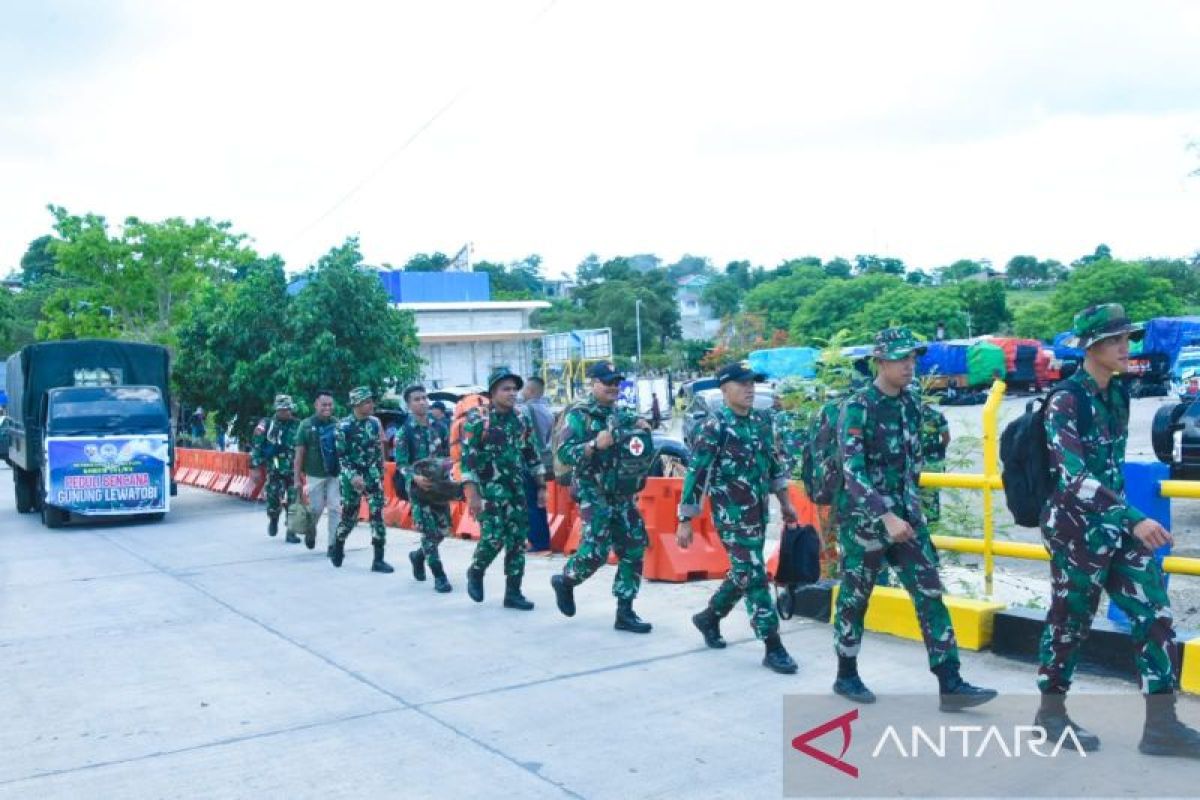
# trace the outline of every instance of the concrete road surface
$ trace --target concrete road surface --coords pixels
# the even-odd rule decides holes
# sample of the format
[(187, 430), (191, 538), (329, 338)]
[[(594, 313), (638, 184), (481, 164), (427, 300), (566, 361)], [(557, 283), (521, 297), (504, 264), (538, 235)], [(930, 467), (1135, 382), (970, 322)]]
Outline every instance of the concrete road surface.
[[(412, 580), (404, 554), (417, 540), (413, 533), (390, 530), (394, 576), (372, 574), (365, 527), (356, 529), (344, 568), (335, 571), (322, 553), (266, 537), (263, 507), (185, 487), (164, 523), (74, 524), (57, 532), (44, 529), (35, 516), (15, 513), (6, 469), (0, 474), (0, 797), (73, 798), (162, 797), (518, 797), (780, 797), (786, 737), (782, 720), (785, 694), (828, 693), (835, 667), (829, 626), (809, 621), (784, 622), (784, 641), (802, 666), (798, 676), (778, 676), (760, 666), (761, 650), (740, 607), (725, 625), (728, 650), (707, 650), (689, 622), (717, 583), (646, 584), (637, 608), (656, 628), (646, 637), (612, 630), (611, 566), (577, 591), (579, 614), (569, 621), (556, 611), (548, 582), (563, 557), (530, 556), (525, 591), (539, 606), (531, 613), (502, 609), (499, 564), (488, 573), (486, 603), (477, 606), (465, 596), (463, 575), (473, 544), (451, 539), (443, 548), (455, 592), (443, 596)], [(922, 648), (913, 642), (868, 633), (862, 663), (864, 678), (879, 693), (935, 693)], [(1033, 668), (985, 654), (965, 655), (968, 678), (1013, 694), (1033, 691)], [(1088, 677), (1080, 685), (1104, 692), (1134, 693), (1132, 683)]]

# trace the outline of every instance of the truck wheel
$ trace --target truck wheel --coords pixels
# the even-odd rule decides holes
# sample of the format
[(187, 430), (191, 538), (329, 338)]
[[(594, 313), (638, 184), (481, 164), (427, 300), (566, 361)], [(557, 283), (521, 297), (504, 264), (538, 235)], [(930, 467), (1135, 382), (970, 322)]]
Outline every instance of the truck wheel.
[(69, 513), (62, 509), (43, 503), (42, 508), (42, 521), (45, 526), (52, 529), (62, 527), (67, 521)]
[(13, 466), (13, 473), (15, 500), (18, 513), (28, 513), (35, 509), (34, 490), (34, 482), (30, 480), (31, 474), (19, 467)]

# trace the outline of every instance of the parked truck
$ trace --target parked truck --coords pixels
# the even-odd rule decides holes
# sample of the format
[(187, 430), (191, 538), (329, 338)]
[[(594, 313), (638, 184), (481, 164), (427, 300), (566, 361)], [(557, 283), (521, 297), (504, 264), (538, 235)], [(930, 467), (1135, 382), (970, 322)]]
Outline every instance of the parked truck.
[(46, 527), (60, 527), (73, 516), (148, 515), (159, 518), (167, 512), (175, 487), (170, 483), (175, 441), (170, 421), (169, 358), (165, 348), (154, 345), (104, 340), (74, 340), (33, 344), (12, 355), (7, 362), (7, 392), (9, 400), (9, 447), (6, 460), (12, 468), (17, 512), (39, 511)]

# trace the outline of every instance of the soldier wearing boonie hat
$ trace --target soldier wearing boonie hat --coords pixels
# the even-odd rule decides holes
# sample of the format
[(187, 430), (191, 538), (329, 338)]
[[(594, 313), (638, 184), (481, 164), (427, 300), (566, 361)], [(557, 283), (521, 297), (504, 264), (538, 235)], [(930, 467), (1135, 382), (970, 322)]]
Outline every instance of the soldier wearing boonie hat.
[(921, 404), (911, 389), (916, 356), (925, 350), (907, 327), (890, 327), (877, 333), (872, 352), (877, 372), (875, 379), (852, 394), (842, 409), (837, 426), (843, 487), (834, 495), (842, 571), (834, 624), (835, 650), (839, 660), (834, 692), (856, 702), (873, 703), (876, 698), (859, 677), (857, 663), (867, 609), (876, 580), (885, 563), (890, 564), (913, 600), (928, 655), (930, 669), (938, 679), (941, 710), (957, 711), (992, 700), (997, 692), (973, 686), (961, 678), (957, 641), (942, 596), (944, 589), (937, 570), (918, 489), (922, 461), (921, 440)]
[(1038, 685), (1043, 697), (1034, 722), (1046, 729), (1048, 737), (1060, 737), (1068, 727), (1084, 751), (1099, 748), (1100, 738), (1074, 723), (1066, 713), (1065, 698), (1071, 684), (1078, 651), (1088, 633), (1102, 589), (1129, 618), (1142, 690), (1146, 696), (1146, 717), (1139, 749), (1144, 754), (1200, 757), (1200, 733), (1179, 721), (1175, 708), (1179, 654), (1167, 590), (1153, 551), (1172, 541), (1169, 531), (1127, 501), (1123, 476), (1130, 398), (1117, 375), (1128, 368), (1129, 340), (1141, 338), (1142, 329), (1128, 319), (1123, 306), (1113, 303), (1088, 307), (1075, 316), (1069, 343), (1086, 351), (1083, 366), (1053, 390), (1045, 405), (1044, 420), (1050, 464), (1057, 473), (1056, 484), (1041, 516), (1041, 533), (1051, 556), (1052, 593), (1039, 653)]
[(367, 500), (374, 555), (371, 571), (385, 574), (395, 571), (384, 559), (386, 532), (382, 517), (384, 498), (382, 483), (384, 460), (381, 423), (374, 415), (374, 394), (370, 387), (360, 386), (350, 390), (348, 397), (353, 412), (338, 423), (336, 438), (342, 508), (342, 517), (330, 557), (335, 568), (342, 565), (345, 553), (345, 543), (358, 520), (362, 499)]
[[(294, 500), (294, 478), (293, 474), (295, 437), (300, 423), (294, 417), (295, 404), (289, 394), (277, 394), (273, 401), (274, 415), (259, 421), (252, 434), (251, 468), (264, 468), (266, 472), (266, 484), (264, 490), (268, 520), (268, 534), (273, 537), (277, 535), (279, 520), (283, 508)], [(299, 543), (301, 539), (288, 529), (286, 539), (287, 543)]]

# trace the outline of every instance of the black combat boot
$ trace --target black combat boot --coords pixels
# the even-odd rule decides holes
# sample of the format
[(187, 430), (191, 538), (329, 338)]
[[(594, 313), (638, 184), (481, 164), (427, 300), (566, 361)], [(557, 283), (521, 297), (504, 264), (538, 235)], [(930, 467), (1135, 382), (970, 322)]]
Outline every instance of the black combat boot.
[(1146, 716), (1142, 738), (1138, 747), (1140, 752), (1147, 755), (1164, 756), (1176, 756), (1200, 759), (1200, 732), (1184, 724), (1176, 715), (1176, 696), (1173, 691), (1160, 694), (1150, 694), (1146, 696)]
[(271, 537), (277, 536), (278, 530), (279, 517), (277, 514), (273, 516), (269, 515), (268, 535)]
[[(1048, 741), (1057, 743), (1062, 741), (1064, 746), (1076, 749), (1076, 741), (1083, 752), (1093, 752), (1100, 748), (1100, 738), (1076, 723), (1068, 716), (1065, 706), (1065, 693), (1044, 692), (1041, 696), (1041, 703), (1033, 724), (1045, 730)], [(1074, 735), (1062, 740), (1064, 732), (1070, 727)]]
[(557, 606), (561, 613), (569, 617), (575, 616), (576, 608), (573, 594), (574, 582), (562, 574), (555, 574), (550, 581), (556, 596)]
[(339, 568), (342, 566), (344, 558), (344, 548), (345, 544), (344, 540), (338, 537), (330, 549), (329, 557), (334, 566)]
[(302, 541), (300, 537), (296, 535), (293, 531), (289, 529), (286, 534), (286, 538), (285, 539), (286, 543), (299, 543)]
[(506, 590), (503, 601), (503, 607), (527, 611), (534, 609), (534, 603), (525, 598), (521, 591), (522, 576), (507, 576), (506, 583)]
[(452, 591), (452, 587), (447, 578), (443, 567), (440, 563), (436, 564), (430, 563), (429, 568), (433, 575), (434, 579), (434, 588), (436, 592), (445, 593)]
[(411, 563), (413, 575), (414, 579), (422, 582), (426, 580), (425, 561), (424, 553), (419, 549), (409, 552), (408, 557)]
[(869, 704), (876, 702), (876, 695), (862, 682), (857, 669), (857, 657), (838, 656), (838, 674), (832, 689), (837, 694), (857, 703)]
[(728, 645), (721, 635), (719, 627), (720, 619), (711, 608), (708, 608), (692, 617), (693, 624), (701, 633), (707, 646), (716, 649), (723, 649)]
[(474, 601), (478, 603), (482, 602), (484, 598), (484, 588), (483, 583), (484, 571), (472, 567), (467, 570), (467, 592), (469, 597)]
[(304, 542), (307, 549), (311, 550), (315, 549), (317, 532), (316, 531), (316, 526), (312, 525), (305, 533)]
[(786, 674), (793, 674), (797, 672), (798, 666), (785, 649), (778, 634), (773, 633), (768, 635), (764, 641), (765, 647), (765, 653), (762, 664), (777, 673)]
[(632, 599), (619, 599), (617, 603), (617, 610), (614, 625), (614, 629), (643, 634), (651, 632), (653, 625), (644, 621), (637, 615), (632, 606)]
[(373, 542), (374, 555), (374, 559), (371, 567), (371, 571), (385, 574), (394, 572), (394, 568), (384, 560), (384, 552), (385, 544), (382, 542)]
[(944, 662), (932, 670), (938, 679), (940, 699), (939, 707), (942, 712), (957, 712), (989, 702), (998, 695), (997, 691), (972, 685), (962, 679), (959, 673), (959, 664), (955, 662)]

